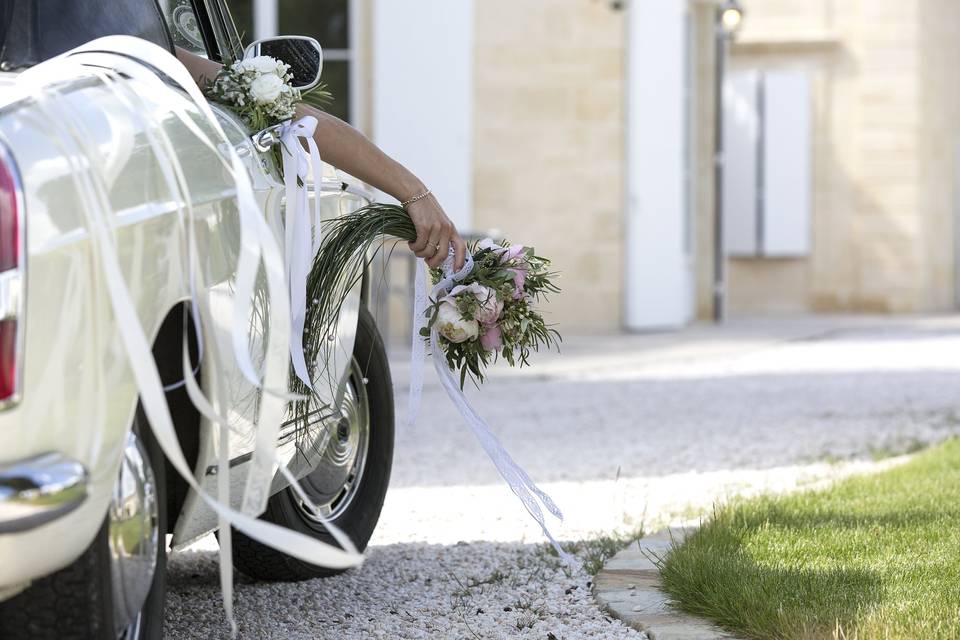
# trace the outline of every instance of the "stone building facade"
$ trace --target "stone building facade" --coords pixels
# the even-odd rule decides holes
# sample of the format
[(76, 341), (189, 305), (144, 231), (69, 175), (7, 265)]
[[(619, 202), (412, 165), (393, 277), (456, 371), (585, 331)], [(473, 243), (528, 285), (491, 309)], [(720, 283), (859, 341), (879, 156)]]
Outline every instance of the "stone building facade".
[(595, 330), (616, 330), (622, 318), (624, 244), (623, 240), (624, 164), (624, 15), (600, 0), (485, 0), (475, 4), (475, 164), (473, 226), (478, 229), (498, 229), (511, 239), (533, 243), (541, 254), (554, 259), (564, 293), (551, 299), (549, 310), (562, 327)]
[[(337, 61), (348, 60), (352, 121), (425, 178), (462, 228), (480, 232), (495, 229), (514, 240), (528, 242), (555, 260), (564, 292), (549, 305), (552, 318), (569, 332), (667, 328), (710, 317), (713, 311), (714, 236), (715, 4), (709, 0), (404, 0), (339, 0), (350, 22), (350, 41)], [(729, 314), (828, 312), (945, 312), (957, 308), (957, 159), (960, 140), (960, 85), (954, 76), (960, 61), (960, 4), (954, 0), (742, 0), (746, 17), (729, 50), (727, 72), (801, 72), (809, 83), (810, 140), (809, 243), (802, 255), (771, 257), (730, 256), (726, 262), (726, 298)], [(665, 290), (656, 288), (661, 263), (636, 261), (637, 253), (658, 253), (664, 246), (680, 257), (663, 267), (663, 280), (685, 300), (668, 319), (636, 320), (634, 309), (661, 304)], [(638, 170), (658, 172), (659, 156), (681, 157), (682, 166), (666, 167), (662, 180), (676, 182), (671, 208), (652, 206), (645, 190), (660, 179), (636, 181)], [(682, 110), (683, 126), (664, 148), (631, 130), (656, 133), (660, 117)], [(397, 301), (392, 316), (403, 311), (405, 265), (392, 270)], [(663, 100), (644, 69), (668, 68)], [(682, 42), (683, 49), (657, 50), (661, 30), (674, 33), (663, 42)], [(285, 0), (245, 0), (262, 14), (262, 3), (283, 5)], [(665, 217), (683, 218), (675, 225), (659, 225)]]
[[(805, 70), (812, 82), (813, 118), (812, 245), (810, 255), (798, 260), (730, 260), (729, 291), (731, 310), (745, 312), (788, 311), (939, 312), (956, 309), (956, 214), (957, 156), (960, 145), (960, 95), (955, 75), (960, 56), (960, 4), (949, 0), (872, 1), (823, 0), (768, 0), (747, 3), (747, 16), (731, 52), (731, 68), (792, 68)], [(708, 306), (701, 285), (700, 308)], [(705, 221), (707, 207), (701, 208), (701, 221)]]
[[(941, 313), (957, 307), (957, 158), (960, 147), (960, 85), (954, 76), (960, 63), (960, 3), (943, 0), (762, 0), (744, 0), (745, 19), (729, 50), (728, 70), (803, 70), (811, 80), (812, 118), (811, 241), (809, 255), (792, 258), (728, 258), (726, 280), (729, 314), (820, 312)], [(516, 237), (533, 237), (558, 260), (568, 295), (555, 305), (565, 325), (605, 330), (622, 326), (624, 235), (626, 58), (626, 12), (612, 10), (609, 2), (561, 0), (523, 3), (487, 2), (477, 4), (476, 220), (483, 225), (501, 227)], [(696, 318), (710, 318), (713, 308), (714, 9), (707, 3), (689, 3), (690, 55), (695, 79), (690, 127)]]

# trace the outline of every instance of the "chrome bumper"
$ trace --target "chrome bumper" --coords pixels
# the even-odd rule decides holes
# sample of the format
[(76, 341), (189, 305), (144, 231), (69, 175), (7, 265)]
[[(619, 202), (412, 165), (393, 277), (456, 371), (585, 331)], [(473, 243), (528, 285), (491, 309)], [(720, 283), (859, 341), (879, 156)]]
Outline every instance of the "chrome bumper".
[(85, 500), (87, 493), (88, 474), (82, 465), (57, 453), (48, 453), (36, 457), (0, 466), (0, 534), (23, 532), (47, 523), (75, 509)]

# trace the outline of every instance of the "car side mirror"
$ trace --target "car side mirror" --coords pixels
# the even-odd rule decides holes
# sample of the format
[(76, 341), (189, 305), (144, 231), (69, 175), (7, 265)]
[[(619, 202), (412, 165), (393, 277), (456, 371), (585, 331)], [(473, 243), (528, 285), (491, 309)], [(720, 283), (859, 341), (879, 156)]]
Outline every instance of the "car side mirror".
[(321, 46), (315, 39), (304, 36), (283, 36), (262, 39), (251, 43), (244, 52), (244, 59), (264, 55), (272, 57), (288, 65), (293, 78), (291, 83), (294, 88), (305, 91), (315, 87), (319, 82), (322, 70), (323, 55)]

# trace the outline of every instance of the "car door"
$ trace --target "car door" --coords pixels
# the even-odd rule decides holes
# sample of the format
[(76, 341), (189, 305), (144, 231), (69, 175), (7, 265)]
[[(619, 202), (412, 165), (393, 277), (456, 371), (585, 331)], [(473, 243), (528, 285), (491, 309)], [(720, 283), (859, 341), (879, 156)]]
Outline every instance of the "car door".
[[(316, 395), (311, 401), (308, 424), (297, 423), (288, 417), (280, 428), (278, 457), (299, 477), (310, 471), (323, 451), (333, 426), (329, 419), (336, 416), (351, 361), (361, 297), (359, 283), (349, 294), (342, 307), (326, 361), (316, 367), (332, 372), (325, 381), (315, 386)], [(230, 438), (232, 503), (239, 507), (256, 438), (256, 416), (263, 392), (248, 381), (235, 364), (231, 342), (233, 278), (228, 278), (210, 286), (210, 310), (219, 354), (225, 354), (219, 368), (207, 358), (202, 375), (217, 376), (231, 427)], [(174, 44), (192, 53), (215, 60), (231, 60), (240, 49), (239, 39), (227, 13), (218, 2), (179, 0), (160, 0), (160, 7), (167, 19)], [(258, 132), (251, 131), (227, 109), (212, 104), (214, 112), (248, 170), (257, 200), (266, 219), (278, 230), (282, 224), (286, 195), (282, 178), (267, 154), (258, 150), (251, 140)], [(367, 203), (367, 198), (356, 189), (344, 189), (342, 179), (332, 167), (324, 165), (322, 184), (316, 185), (308, 178), (310, 205), (319, 197), (324, 220), (342, 215)], [(255, 365), (262, 367), (265, 351), (263, 341), (267, 328), (265, 323), (269, 301), (264, 284), (259, 282), (248, 324), (250, 350)], [(215, 526), (215, 514), (194, 496), (188, 500), (178, 524), (174, 542), (189, 540)], [(214, 426), (203, 421), (197, 476), (206, 491), (216, 492), (217, 439)], [(275, 492), (286, 485), (278, 472), (272, 480), (271, 491)], [(238, 234), (238, 228), (223, 228), (221, 233)]]

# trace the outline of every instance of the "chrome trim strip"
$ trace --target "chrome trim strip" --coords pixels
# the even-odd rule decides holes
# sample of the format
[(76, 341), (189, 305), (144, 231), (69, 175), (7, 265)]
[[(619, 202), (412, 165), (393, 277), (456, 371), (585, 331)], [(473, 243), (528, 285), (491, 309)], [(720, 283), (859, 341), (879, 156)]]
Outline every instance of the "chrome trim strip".
[(336, 193), (345, 192), (363, 198), (369, 202), (373, 202), (375, 198), (372, 191), (363, 187), (352, 184), (345, 181), (341, 181), (328, 179), (322, 179), (321, 192), (331, 193)]
[(13, 319), (17, 319), (21, 312), (22, 282), (21, 274), (14, 269), (0, 273), (0, 320)]
[(58, 453), (52, 452), (0, 467), (0, 534), (23, 532), (45, 524), (77, 508), (87, 497), (88, 474), (83, 465)]

